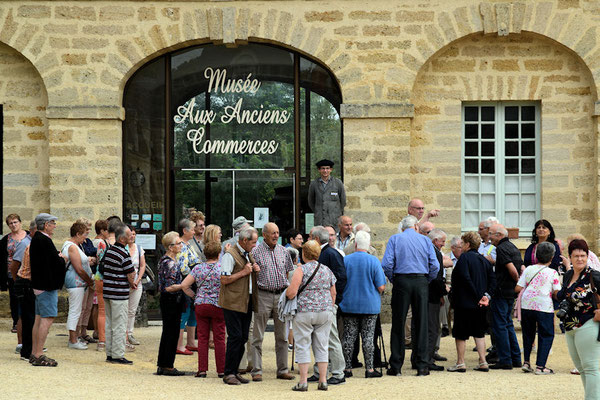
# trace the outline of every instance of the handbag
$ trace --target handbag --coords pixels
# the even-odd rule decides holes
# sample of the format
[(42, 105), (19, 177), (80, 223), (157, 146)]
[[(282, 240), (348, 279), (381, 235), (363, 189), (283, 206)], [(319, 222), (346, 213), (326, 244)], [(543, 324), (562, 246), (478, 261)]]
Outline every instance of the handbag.
[(538, 274), (548, 266), (545, 266), (539, 270), (529, 281), (530, 282), (526, 282), (526, 286), (519, 292), (516, 302), (514, 312), (514, 317), (519, 321), (521, 321), (521, 302), (523, 293), (526, 291), (529, 286), (529, 285)]

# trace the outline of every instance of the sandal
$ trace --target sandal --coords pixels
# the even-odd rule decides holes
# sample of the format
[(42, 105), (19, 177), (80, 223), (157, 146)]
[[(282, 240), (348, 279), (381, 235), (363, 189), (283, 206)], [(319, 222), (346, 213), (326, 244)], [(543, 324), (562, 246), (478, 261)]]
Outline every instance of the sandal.
[(296, 385), (292, 387), (293, 392), (294, 391), (298, 391), (305, 392), (308, 390), (308, 384), (306, 383), (297, 383)]
[(89, 335), (86, 335), (81, 338), (88, 343), (98, 343), (98, 340), (95, 339)]
[(531, 367), (530, 362), (524, 362), (522, 368), (521, 368), (523, 372), (527, 373), (534, 372), (534, 371)]
[(39, 358), (35, 359), (32, 363), (33, 366), (35, 366), (56, 367), (58, 364), (56, 361), (43, 355), (42, 354)]
[(480, 362), (478, 366), (479, 367), (474, 368), (475, 371), (488, 372), (489, 372), (489, 366), (487, 362)]
[(455, 365), (451, 367), (447, 367), (447, 371), (450, 372), (456, 372), (465, 373), (466, 371), (466, 365), (463, 363), (459, 364), (455, 364)]
[(207, 377), (207, 373), (205, 372), (198, 371), (195, 375), (196, 378), (205, 378)]
[(550, 375), (554, 374), (554, 371), (551, 369), (545, 367), (541, 367), (537, 366), (535, 371), (535, 375)]

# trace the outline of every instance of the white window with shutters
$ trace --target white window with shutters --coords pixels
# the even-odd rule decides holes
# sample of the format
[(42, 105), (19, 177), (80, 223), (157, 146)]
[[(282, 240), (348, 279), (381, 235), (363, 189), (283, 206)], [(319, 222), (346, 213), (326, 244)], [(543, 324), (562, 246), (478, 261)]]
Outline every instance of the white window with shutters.
[(516, 227), (520, 228), (520, 236), (528, 235), (540, 216), (541, 193), (540, 188), (541, 175), (540, 148), (540, 105), (536, 102), (492, 102), (470, 103), (465, 102), (462, 106), (462, 197), (461, 217), (463, 231), (477, 230), (480, 221), (490, 216), (496, 216), (507, 228)]

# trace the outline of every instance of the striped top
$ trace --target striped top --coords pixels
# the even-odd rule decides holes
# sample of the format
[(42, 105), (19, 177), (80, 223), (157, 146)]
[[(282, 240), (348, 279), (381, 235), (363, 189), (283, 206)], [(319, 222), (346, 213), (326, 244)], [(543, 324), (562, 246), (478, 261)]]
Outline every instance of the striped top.
[(131, 259), (124, 245), (117, 242), (106, 251), (103, 278), (104, 283), (103, 290), (103, 296), (105, 299), (118, 300), (128, 300), (129, 296), (129, 283), (127, 277), (129, 273), (135, 272)]

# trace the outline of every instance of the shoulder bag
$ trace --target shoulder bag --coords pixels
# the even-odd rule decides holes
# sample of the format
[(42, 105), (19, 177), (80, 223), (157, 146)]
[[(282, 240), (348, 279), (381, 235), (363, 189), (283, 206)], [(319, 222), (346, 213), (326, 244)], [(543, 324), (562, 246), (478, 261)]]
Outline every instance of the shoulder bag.
[(534, 275), (527, 283), (526, 281), (526, 285), (519, 293), (516, 302), (514, 312), (514, 317), (519, 321), (521, 321), (521, 302), (523, 294), (529, 286), (529, 285), (538, 274), (548, 266), (544, 266), (544, 267), (534, 274)]

